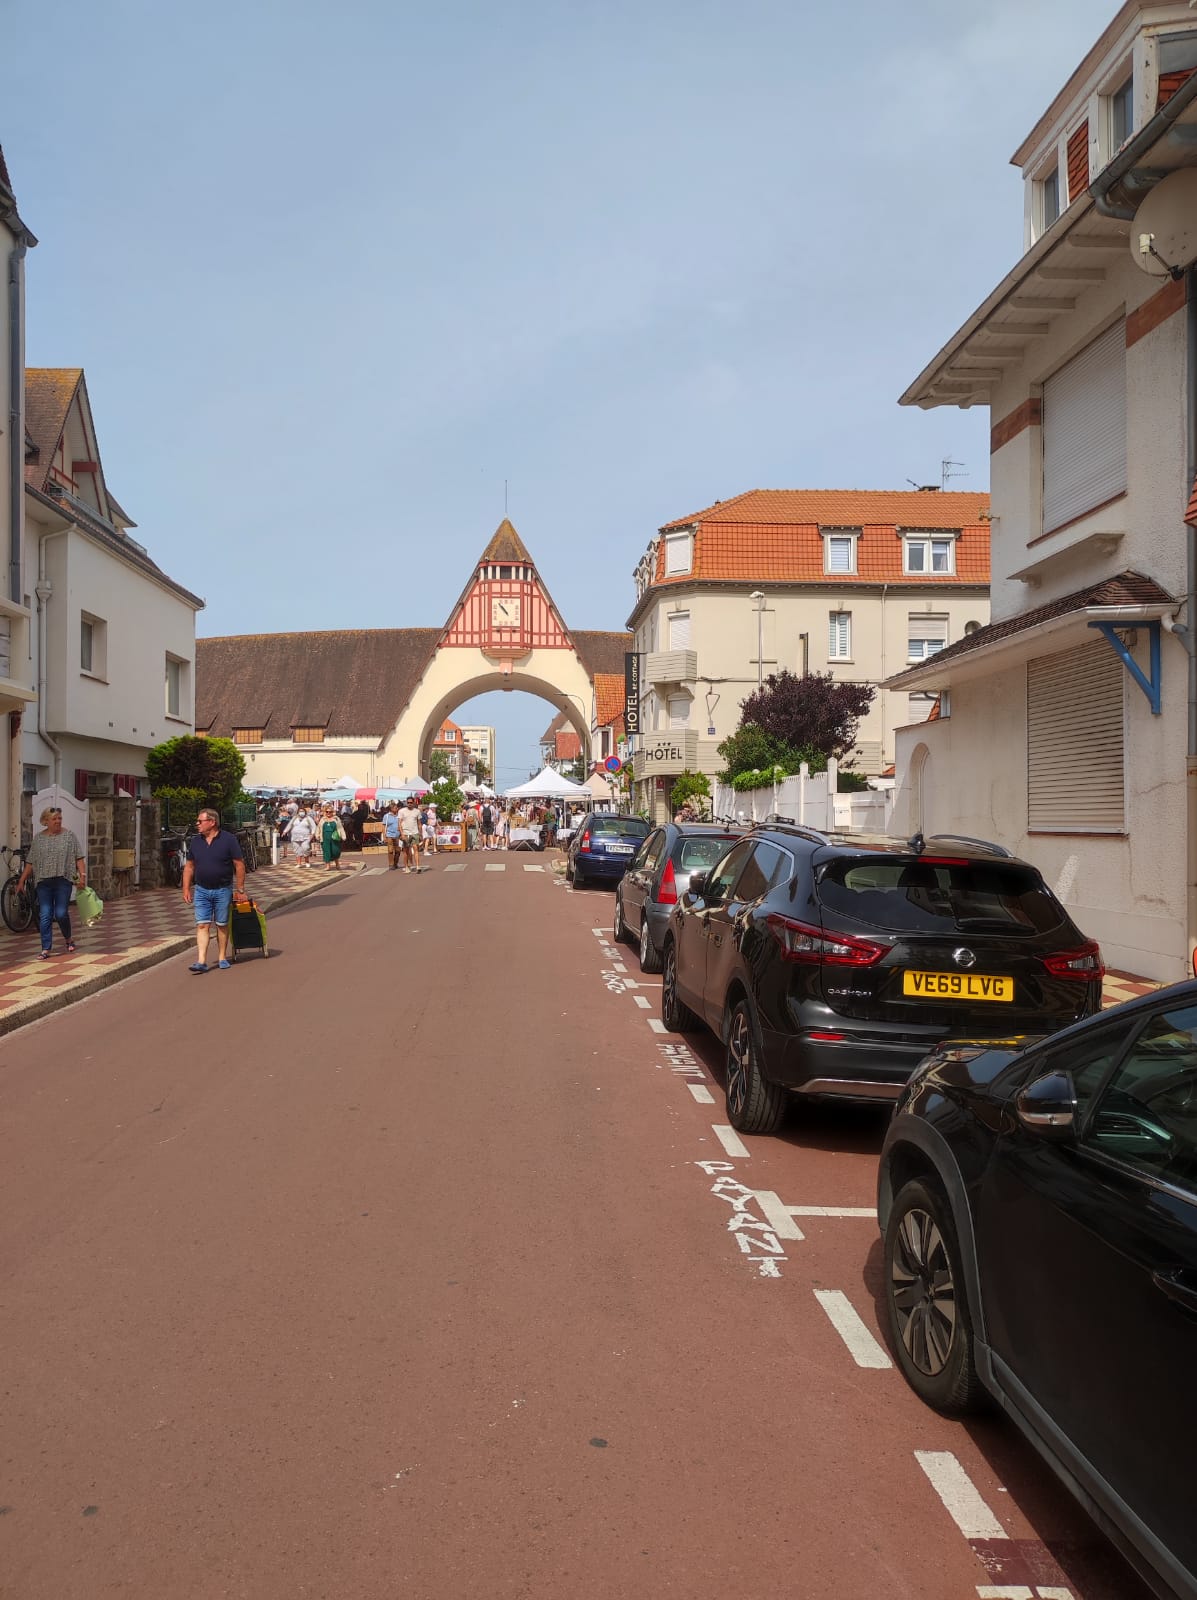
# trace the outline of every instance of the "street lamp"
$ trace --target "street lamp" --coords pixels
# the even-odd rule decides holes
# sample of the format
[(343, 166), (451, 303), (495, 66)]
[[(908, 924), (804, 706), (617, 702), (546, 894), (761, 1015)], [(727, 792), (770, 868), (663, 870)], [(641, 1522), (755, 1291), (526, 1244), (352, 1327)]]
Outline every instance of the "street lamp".
[(749, 598), (756, 602), (758, 641), (758, 692), (763, 688), (763, 622), (765, 595), (764, 591), (759, 590), (751, 591)]

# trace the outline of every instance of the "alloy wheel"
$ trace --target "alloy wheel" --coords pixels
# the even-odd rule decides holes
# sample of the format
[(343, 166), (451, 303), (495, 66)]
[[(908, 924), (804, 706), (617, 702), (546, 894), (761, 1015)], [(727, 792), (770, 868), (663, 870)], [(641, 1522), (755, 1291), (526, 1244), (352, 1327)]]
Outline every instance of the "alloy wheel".
[(639, 943), (639, 957), (642, 968), (647, 969), (652, 958), (652, 948), (647, 915), (642, 918)]
[(935, 1378), (945, 1369), (951, 1355), (957, 1323), (956, 1291), (951, 1264), (941, 1231), (933, 1217), (926, 1210), (911, 1208), (900, 1221), (891, 1263), (891, 1293), (898, 1331), (910, 1360), (920, 1372)]
[(751, 1039), (747, 1018), (743, 1011), (736, 1011), (728, 1041), (725, 1078), (725, 1090), (730, 1116), (737, 1117), (742, 1115), (747, 1097), (751, 1062)]

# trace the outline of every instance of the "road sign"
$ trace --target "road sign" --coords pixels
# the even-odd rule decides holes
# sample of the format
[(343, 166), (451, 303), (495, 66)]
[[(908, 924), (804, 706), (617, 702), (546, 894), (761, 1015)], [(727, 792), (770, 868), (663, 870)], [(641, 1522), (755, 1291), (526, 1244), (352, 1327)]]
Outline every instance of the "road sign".
[(612, 755), (605, 759), (603, 764), (606, 771), (611, 774), (616, 774), (622, 769), (622, 762), (618, 756)]

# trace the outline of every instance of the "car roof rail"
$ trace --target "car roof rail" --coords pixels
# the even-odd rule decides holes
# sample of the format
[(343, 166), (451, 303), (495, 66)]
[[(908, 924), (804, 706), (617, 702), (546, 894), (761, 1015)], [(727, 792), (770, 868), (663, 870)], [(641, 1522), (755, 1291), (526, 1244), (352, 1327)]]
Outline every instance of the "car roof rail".
[(770, 813), (764, 819), (765, 825), (781, 824), (795, 826), (796, 824), (795, 818), (775, 813)]
[(761, 821), (755, 821), (750, 825), (754, 828), (776, 828), (785, 833), (798, 835), (815, 843), (824, 845), (833, 843), (833, 835), (803, 824), (799, 824), (788, 818), (777, 816), (767, 818)]
[(947, 834), (935, 834), (925, 841), (926, 843), (953, 844), (969, 846), (1001, 858), (1012, 858), (1013, 852), (1001, 844), (967, 835), (946, 833)]

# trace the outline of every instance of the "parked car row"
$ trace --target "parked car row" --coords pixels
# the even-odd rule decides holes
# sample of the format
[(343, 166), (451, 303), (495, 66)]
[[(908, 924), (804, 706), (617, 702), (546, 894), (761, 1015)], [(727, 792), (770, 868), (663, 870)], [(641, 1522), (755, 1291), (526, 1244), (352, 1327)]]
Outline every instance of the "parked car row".
[(1190, 1513), (1189, 1447), (1197, 1416), (1188, 1370), (1197, 1355), (1197, 982), (1181, 984), (1101, 1013), (1102, 960), (1033, 866), (982, 840), (841, 837), (783, 825), (748, 830), (668, 825), (650, 830), (616, 876), (614, 935), (638, 943), (645, 971), (662, 970), (662, 1020), (672, 1032), (707, 1025), (724, 1044), (727, 1120), (742, 1133), (775, 1132), (793, 1101), (813, 1094), (895, 1102), (879, 1165), (878, 1211), (883, 1237), (885, 1319), (896, 1362), (917, 1395), (949, 1416), (998, 1402), (1158, 1594), (1197, 1599), (1197, 1527)]

